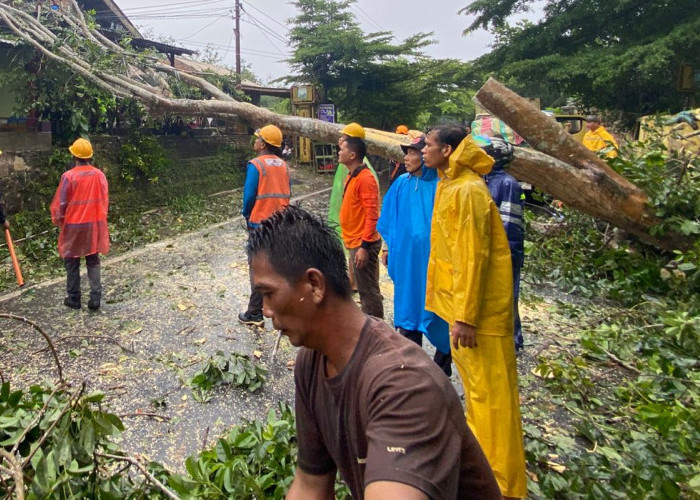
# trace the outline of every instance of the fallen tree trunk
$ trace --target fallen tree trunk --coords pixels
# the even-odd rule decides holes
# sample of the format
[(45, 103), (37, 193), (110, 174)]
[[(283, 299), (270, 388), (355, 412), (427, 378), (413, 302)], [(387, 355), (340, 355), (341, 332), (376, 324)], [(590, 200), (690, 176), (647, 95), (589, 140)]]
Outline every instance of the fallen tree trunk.
[(666, 233), (662, 239), (651, 235), (649, 231), (661, 221), (656, 217), (646, 194), (638, 187), (610, 168), (607, 163), (570, 136), (558, 123), (543, 113), (529, 102), (491, 77), (476, 94), (475, 99), (524, 138), (530, 146), (545, 155), (523, 148), (516, 148), (516, 154), (509, 170), (517, 179), (536, 185), (540, 189), (572, 207), (606, 221), (633, 234), (643, 240), (662, 249), (671, 250), (686, 248), (692, 244), (692, 239), (679, 233)]
[[(478, 100), (521, 135), (540, 152), (517, 148), (511, 171), (517, 178), (532, 183), (571, 206), (626, 230), (657, 247), (669, 250), (688, 247), (692, 240), (680, 234), (666, 234), (663, 239), (652, 237), (649, 230), (658, 223), (643, 191), (610, 169), (605, 163), (568, 136), (561, 127), (517, 95), (491, 78), (477, 94)], [(126, 76), (116, 70), (103, 69), (87, 63), (79, 47), (71, 48), (33, 17), (7, 4), (0, 2), (0, 19), (19, 38), (47, 57), (68, 67), (105, 90), (118, 96), (135, 98), (156, 115), (166, 113), (203, 116), (236, 117), (257, 128), (272, 122), (286, 133), (304, 136), (320, 142), (337, 142), (343, 126), (313, 119), (278, 114), (251, 104), (237, 101), (205, 80), (164, 65), (152, 58), (141, 58), (106, 39), (86, 23), (75, 0), (68, 0), (78, 22), (67, 15), (61, 19), (108, 55), (119, 56), (125, 65), (148, 66), (144, 71), (153, 71), (178, 76), (210, 95), (210, 100), (174, 99), (163, 95), (163, 90), (143, 82), (138, 75)], [(399, 145), (409, 143), (406, 136), (366, 128), (369, 153), (400, 161), (404, 155)]]

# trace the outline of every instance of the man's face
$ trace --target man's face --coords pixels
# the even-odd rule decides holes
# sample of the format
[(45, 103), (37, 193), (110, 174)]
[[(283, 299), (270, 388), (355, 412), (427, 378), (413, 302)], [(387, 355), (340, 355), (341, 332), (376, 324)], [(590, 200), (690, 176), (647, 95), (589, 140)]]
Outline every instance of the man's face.
[(342, 144), (343, 143), (344, 143), (348, 136), (342, 133), (338, 140), (338, 148), (340, 148)]
[(422, 155), (420, 151), (412, 148), (408, 148), (406, 153), (404, 157), (404, 161), (407, 172), (412, 174), (420, 169), (422, 162)]
[(256, 138), (253, 147), (254, 151), (257, 153), (261, 152), (264, 148), (264, 142), (261, 138), (257, 137)]
[(586, 122), (586, 128), (590, 131), (595, 131), (600, 125), (600, 123), (593, 121), (590, 121)]
[(340, 163), (347, 165), (351, 163), (354, 159), (355, 154), (348, 149), (346, 141), (343, 141), (340, 145), (338, 152), (338, 159)]
[(308, 329), (313, 313), (313, 302), (306, 292), (307, 288), (303, 279), (295, 285), (291, 285), (284, 277), (275, 271), (265, 253), (259, 253), (253, 256), (251, 263), (253, 278), (253, 286), (263, 295), (263, 306), (262, 311), (264, 315), (272, 320), (273, 326), (289, 339), (290, 343), (295, 346), (306, 345), (305, 341)]
[(428, 168), (444, 168), (447, 166), (449, 155), (447, 154), (450, 146), (442, 145), (438, 140), (434, 131), (430, 131), (426, 137), (426, 145), (422, 151), (423, 155), (423, 160)]

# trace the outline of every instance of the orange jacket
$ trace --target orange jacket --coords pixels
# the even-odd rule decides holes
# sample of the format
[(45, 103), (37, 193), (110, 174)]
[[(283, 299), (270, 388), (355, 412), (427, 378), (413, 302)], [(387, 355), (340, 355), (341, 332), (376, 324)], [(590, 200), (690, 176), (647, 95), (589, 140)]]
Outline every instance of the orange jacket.
[(346, 247), (350, 249), (360, 247), (363, 242), (375, 242), (381, 238), (376, 228), (379, 213), (379, 205), (378, 184), (372, 173), (366, 166), (362, 165), (346, 179), (339, 219), (342, 237)]
[(289, 205), (291, 195), (290, 188), (290, 178), (288, 166), (285, 161), (274, 155), (262, 155), (250, 161), (257, 168), (259, 180), (256, 200), (250, 216), (249, 222), (257, 224), (271, 215), (276, 211)]
[(60, 257), (81, 257), (97, 253), (107, 254), (109, 250), (109, 233), (107, 225), (108, 201), (108, 184), (103, 172), (91, 165), (79, 165), (64, 173), (50, 207), (52, 216), (52, 222), (60, 228), (58, 244)]

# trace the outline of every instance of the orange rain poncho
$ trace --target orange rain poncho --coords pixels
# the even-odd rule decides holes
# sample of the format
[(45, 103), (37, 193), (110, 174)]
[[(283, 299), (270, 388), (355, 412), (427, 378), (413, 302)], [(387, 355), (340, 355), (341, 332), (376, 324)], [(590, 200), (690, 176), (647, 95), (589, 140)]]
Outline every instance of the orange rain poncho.
[(435, 313), (451, 325), (458, 321), (477, 327), (477, 348), (452, 348), (452, 355), (464, 385), (467, 410), (467, 422), (477, 438), (491, 466), (504, 496), (523, 498), (527, 496), (524, 449), (520, 415), (514, 340), (513, 300), (511, 258), (508, 242), (499, 213), (481, 176), (491, 170), (493, 161), (468, 135), (450, 157), (448, 168), (440, 174), (435, 200), (431, 233), (431, 252), (427, 276), (426, 309)]
[(109, 234), (107, 225), (108, 199), (108, 183), (103, 173), (92, 165), (79, 165), (64, 173), (50, 207), (52, 218), (52, 222), (60, 228), (58, 244), (59, 253), (62, 258), (73, 257), (82, 257), (96, 253), (105, 254), (109, 252)]

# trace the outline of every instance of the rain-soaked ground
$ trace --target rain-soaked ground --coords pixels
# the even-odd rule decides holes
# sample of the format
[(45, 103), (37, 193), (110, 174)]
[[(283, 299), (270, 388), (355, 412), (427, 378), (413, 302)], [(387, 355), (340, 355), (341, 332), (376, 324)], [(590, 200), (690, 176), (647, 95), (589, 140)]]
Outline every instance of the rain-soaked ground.
[[(284, 338), (275, 361), (270, 357), (276, 336), (268, 319), (265, 329), (249, 328), (237, 322), (237, 314), (246, 307), (249, 294), (248, 266), (244, 249), (246, 234), (240, 218), (148, 246), (116, 257), (103, 259), (102, 278), (104, 288), (103, 305), (99, 311), (91, 312), (86, 309), (87, 281), (83, 275), (83, 310), (75, 311), (63, 306), (65, 282), (63, 278), (39, 284), (22, 291), (0, 295), (0, 311), (26, 317), (41, 326), (54, 342), (66, 379), (75, 383), (85, 379), (89, 390), (104, 390), (106, 409), (121, 416), (126, 427), (120, 443), (127, 452), (139, 453), (181, 471), (186, 457), (213, 443), (216, 438), (242, 419), (260, 419), (280, 401), (293, 404), (293, 366), (295, 351)], [(42, 337), (28, 324), (0, 318), (0, 371), (16, 388), (41, 381), (57, 381), (57, 370)], [(217, 391), (208, 403), (195, 402), (187, 383), (209, 357), (219, 351), (247, 354), (270, 370), (263, 388), (253, 394), (235, 387)], [(331, 178), (295, 170), (295, 193), (304, 207), (320, 214), (326, 214)], [(522, 309), (528, 343), (538, 344), (537, 332), (529, 333), (547, 312), (546, 303), (538, 302)], [(382, 267), (380, 285), (384, 296), (387, 321), (391, 323), (393, 286)], [(531, 353), (542, 352), (543, 347), (529, 348), (519, 362), (521, 375), (527, 376), (535, 361)], [(452, 377), (460, 394), (462, 389), (456, 375)]]

